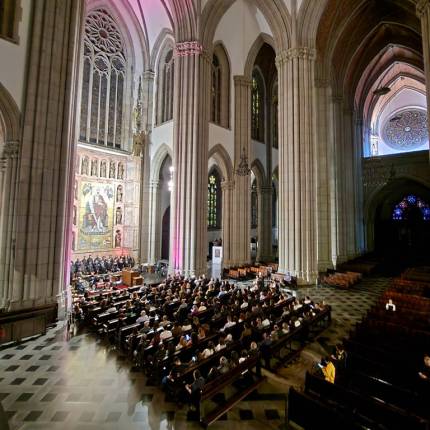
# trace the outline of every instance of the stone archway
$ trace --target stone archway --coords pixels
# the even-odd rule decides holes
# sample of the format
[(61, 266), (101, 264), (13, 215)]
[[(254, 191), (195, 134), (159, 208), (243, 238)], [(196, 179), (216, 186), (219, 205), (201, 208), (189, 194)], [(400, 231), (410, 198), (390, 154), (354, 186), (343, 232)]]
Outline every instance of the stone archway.
[(405, 261), (409, 259), (430, 255), (428, 244), (430, 240), (430, 209), (426, 210), (426, 205), (430, 204), (430, 187), (426, 184), (407, 178), (399, 178), (390, 182), (376, 191), (367, 204), (366, 217), (367, 239), (368, 249), (373, 250), (380, 255), (395, 260)]

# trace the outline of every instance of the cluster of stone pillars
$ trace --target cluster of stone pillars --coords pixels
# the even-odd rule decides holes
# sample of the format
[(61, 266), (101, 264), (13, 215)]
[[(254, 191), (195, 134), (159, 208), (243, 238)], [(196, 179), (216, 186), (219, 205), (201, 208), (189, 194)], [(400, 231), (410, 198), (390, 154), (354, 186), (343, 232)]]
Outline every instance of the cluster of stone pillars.
[[(38, 7), (34, 9), (29, 51), (28, 79), (20, 140), (6, 142), (0, 166), (0, 308), (18, 309), (56, 302), (64, 284), (70, 246), (68, 196), (72, 188), (75, 135), (77, 76), (84, 0), (38, 0)], [(362, 134), (360, 120), (338, 95), (332, 94), (326, 80), (315, 81), (315, 51), (307, 47), (294, 47), (277, 54), (279, 93), (279, 265), (281, 272), (289, 272), (303, 283), (315, 283), (318, 271), (356, 255), (362, 250), (363, 238), (360, 164)], [(175, 56), (174, 133), (173, 149), (174, 187), (172, 191), (170, 264), (172, 269), (188, 275), (206, 273), (207, 218), (207, 177), (209, 106), (211, 57), (198, 40), (177, 42)], [(250, 177), (238, 175), (237, 170), (242, 154), (250, 158), (251, 83), (248, 77), (238, 76), (234, 80), (235, 110), (235, 155), (233, 176), (222, 184), (224, 263), (229, 266), (249, 262)], [(142, 221), (148, 228), (142, 228), (141, 258), (152, 254), (158, 231), (144, 209), (156, 206), (158, 182), (151, 181), (149, 173), (149, 132), (143, 151)], [(419, 0), (417, 4), (417, 13), (421, 20), (426, 81), (430, 83), (430, 0)], [(147, 118), (144, 129), (150, 131), (153, 71), (144, 75), (144, 108)], [(270, 221), (259, 225), (260, 259), (269, 255)], [(271, 189), (269, 181), (259, 188), (259, 207), (267, 214), (271, 205)], [(430, 86), (426, 87), (430, 102)]]

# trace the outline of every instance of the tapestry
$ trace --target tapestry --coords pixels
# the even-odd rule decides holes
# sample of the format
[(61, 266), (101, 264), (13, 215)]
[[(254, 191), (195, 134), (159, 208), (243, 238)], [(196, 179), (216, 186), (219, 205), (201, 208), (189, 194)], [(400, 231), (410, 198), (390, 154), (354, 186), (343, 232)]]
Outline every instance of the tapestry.
[(105, 250), (112, 249), (114, 208), (114, 187), (109, 184), (104, 184), (88, 182), (81, 182), (79, 198), (79, 216), (78, 225), (79, 229), (78, 246), (78, 250)]

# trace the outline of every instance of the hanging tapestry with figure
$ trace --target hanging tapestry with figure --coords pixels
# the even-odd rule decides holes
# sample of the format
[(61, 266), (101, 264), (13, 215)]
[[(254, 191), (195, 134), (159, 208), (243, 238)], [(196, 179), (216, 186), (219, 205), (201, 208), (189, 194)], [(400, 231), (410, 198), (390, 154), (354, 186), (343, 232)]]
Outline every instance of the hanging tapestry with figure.
[(79, 231), (78, 246), (79, 250), (106, 250), (112, 248), (114, 205), (114, 189), (112, 185), (87, 182), (82, 182), (81, 185), (79, 199)]

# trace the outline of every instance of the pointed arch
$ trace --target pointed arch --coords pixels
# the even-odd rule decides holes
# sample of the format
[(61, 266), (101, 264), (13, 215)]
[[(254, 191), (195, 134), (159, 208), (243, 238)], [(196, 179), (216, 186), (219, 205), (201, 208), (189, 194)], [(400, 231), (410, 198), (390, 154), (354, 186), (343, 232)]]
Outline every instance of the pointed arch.
[(252, 75), (257, 56), (260, 50), (265, 43), (271, 46), (276, 53), (275, 46), (274, 38), (266, 33), (260, 33), (252, 45), (248, 53), (247, 58), (245, 63), (244, 74), (248, 79), (252, 79)]
[(170, 36), (166, 36), (161, 44), (156, 63), (156, 113), (155, 122), (157, 126), (173, 119), (173, 105), (174, 83), (174, 73), (175, 68), (174, 61), (174, 40)]
[(168, 155), (173, 160), (172, 150), (166, 143), (162, 143), (152, 158), (151, 163), (151, 181), (158, 181), (160, 173), (164, 160)]
[(229, 155), (225, 148), (221, 144), (217, 144), (209, 150), (208, 159), (213, 158), (216, 162), (221, 171), (222, 175), (222, 179), (225, 181), (231, 181), (233, 178), (233, 166)]
[(157, 61), (166, 43), (166, 39), (170, 39), (173, 47), (174, 45), (174, 39), (173, 32), (167, 28), (163, 28), (159, 34), (154, 44), (150, 57), (149, 68), (154, 71), (156, 71)]
[[(284, 0), (252, 0), (253, 4), (261, 11), (274, 35), (273, 39), (275, 52), (280, 52), (288, 48), (291, 43), (291, 16), (286, 5)], [(208, 0), (203, 10), (200, 26), (203, 30), (202, 38), (204, 46), (211, 46), (217, 28), (220, 21), (229, 8), (234, 4), (235, 0), (226, 0), (222, 1), (216, 0)]]
[(264, 167), (259, 159), (255, 159), (251, 164), (251, 169), (255, 176), (257, 181), (257, 186), (260, 187), (264, 186), (267, 183), (266, 180), (265, 170)]
[(20, 127), (21, 115), (18, 106), (13, 98), (4, 86), (0, 83), (0, 125), (3, 129), (4, 136), (5, 142), (12, 141), (18, 141), (20, 138)]
[(230, 61), (225, 48), (222, 42), (218, 42), (214, 45), (212, 61), (211, 86), (211, 121), (216, 124), (225, 128), (229, 128), (230, 124), (230, 97), (231, 75)]

